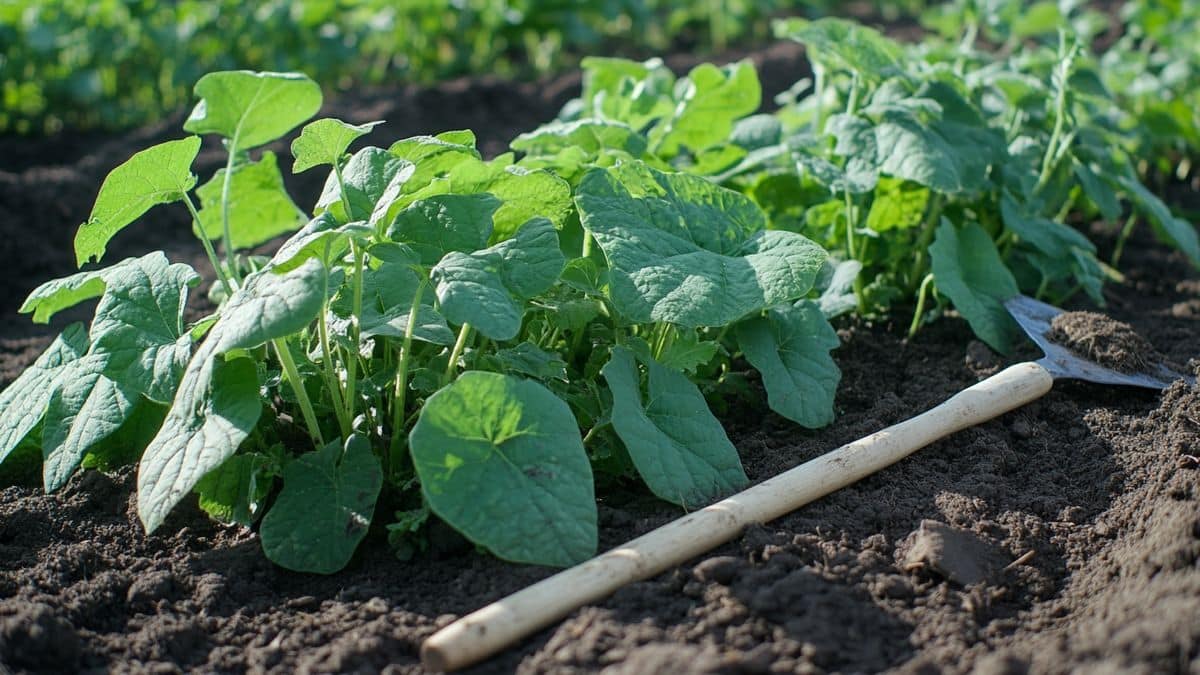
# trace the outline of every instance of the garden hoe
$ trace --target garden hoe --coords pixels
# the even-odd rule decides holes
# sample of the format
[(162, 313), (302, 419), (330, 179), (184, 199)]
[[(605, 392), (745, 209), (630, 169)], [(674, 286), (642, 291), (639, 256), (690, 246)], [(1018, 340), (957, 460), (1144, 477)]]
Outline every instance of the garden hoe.
[(1011, 314), (1046, 354), (1041, 360), (1016, 364), (966, 389), (931, 410), (839, 448), (698, 511), (686, 515), (636, 539), (491, 604), (443, 628), (424, 642), (420, 655), (426, 668), (436, 671), (455, 670), (480, 661), (590, 602), (597, 601), (627, 584), (655, 575), (737, 537), (749, 524), (766, 523), (882, 469), (937, 440), (1024, 405), (1048, 393), (1055, 379), (1066, 378), (1105, 384), (1163, 389), (1178, 379), (1194, 380), (1156, 363), (1151, 373), (1128, 374), (1105, 368), (1048, 339), (1051, 321), (1062, 310), (1021, 295), (1004, 303)]

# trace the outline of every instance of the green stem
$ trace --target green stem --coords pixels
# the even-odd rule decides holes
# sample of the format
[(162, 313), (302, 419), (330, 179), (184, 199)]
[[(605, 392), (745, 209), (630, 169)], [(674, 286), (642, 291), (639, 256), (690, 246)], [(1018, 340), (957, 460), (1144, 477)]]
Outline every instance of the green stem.
[(472, 328), (469, 323), (464, 323), (461, 327), (454, 345), (445, 371), (443, 377), (443, 387), (451, 382), (457, 368), (457, 363), (463, 352), (470, 335)]
[(199, 235), (201, 242), (218, 278), (226, 290), (227, 295), (231, 296), (236, 287), (222, 270), (213, 245), (207, 233), (201, 223), (199, 215), (189, 196), (185, 192), (183, 196), (185, 204), (194, 220), (195, 230)]
[(586, 433), (582, 440), (582, 444), (586, 446), (591, 439), (603, 428), (610, 425), (611, 421), (605, 421), (596, 424)]
[(1126, 243), (1136, 226), (1137, 220), (1137, 213), (1135, 212), (1130, 214), (1119, 235), (1112, 255), (1110, 261), (1110, 267), (1117, 268)]
[(855, 246), (855, 238), (854, 231), (856, 222), (853, 199), (849, 191), (844, 191), (844, 197), (846, 224), (847, 250), (849, 258), (853, 260), (857, 260)]
[(397, 455), (402, 444), (407, 385), (407, 372), (412, 350), (412, 339), (420, 303), (424, 291), (425, 281), (423, 278), (418, 286), (411, 306), (403, 340), (395, 380), (393, 394), (393, 425), (389, 456), (389, 466), (393, 467), (397, 465), (398, 459)]
[(236, 267), (235, 251), (232, 244), (229, 208), (230, 208), (229, 200), (237, 140), (235, 136), (230, 142), (228, 148), (228, 157), (223, 180), (221, 206), (223, 234), (223, 246), (230, 275), (240, 283), (241, 278)]
[(589, 258), (591, 254), (593, 246), (593, 238), (589, 231), (585, 229), (583, 234), (584, 238), (583, 240), (581, 258)]
[(279, 338), (271, 341), (284, 371), (285, 375), (292, 387), (310, 434), (319, 447), (323, 447), (325, 443), (315, 413), (287, 344), (285, 338)]
[(353, 299), (351, 323), (351, 353), (347, 355), (346, 363), (347, 373), (346, 396), (345, 402), (347, 415), (352, 417), (354, 412), (357, 393), (357, 370), (359, 354), (358, 350), (361, 339), (361, 322), (363, 298), (363, 257), (355, 242), (351, 242), (351, 249), (355, 265), (353, 287)]
[(341, 391), (341, 384), (336, 374), (333, 362), (333, 357), (328, 335), (327, 317), (328, 311), (328, 302), (322, 309), (321, 316), (317, 319), (319, 341), (322, 352), (322, 361), (324, 374), (330, 393), (341, 433), (343, 438), (349, 438), (352, 428), (351, 420), (346, 407), (343, 402)]
[(824, 68), (818, 65), (814, 64), (813, 68), (814, 76), (814, 95), (815, 105), (813, 121), (813, 134), (819, 136), (822, 130), (823, 125), (822, 112), (825, 83), (825, 75)]
[(347, 222), (353, 220), (353, 216), (351, 211), (351, 207), (345, 186), (339, 161), (335, 161), (333, 164), (335, 176), (339, 189), (340, 198), (346, 213)]
[[(936, 193), (933, 198), (928, 215), (923, 225), (923, 229), (916, 246), (916, 254), (917, 258), (913, 266), (914, 276), (924, 271), (926, 263), (927, 250), (936, 232), (945, 203), (944, 195)], [(915, 292), (915, 283), (910, 285)]]
[(860, 84), (860, 80), (858, 72), (856, 70), (852, 75), (852, 80), (851, 87), (846, 110), (847, 115), (852, 115), (856, 112), (858, 103)]
[(918, 292), (918, 299), (911, 324), (908, 333), (908, 339), (912, 339), (919, 330), (921, 318), (924, 315), (926, 302), (928, 294), (928, 290), (934, 279), (933, 273), (929, 273), (923, 279)]

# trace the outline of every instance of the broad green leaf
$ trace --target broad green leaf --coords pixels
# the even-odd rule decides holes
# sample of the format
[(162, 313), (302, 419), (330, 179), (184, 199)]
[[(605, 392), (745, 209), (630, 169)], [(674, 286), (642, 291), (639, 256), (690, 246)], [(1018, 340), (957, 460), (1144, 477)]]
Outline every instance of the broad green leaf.
[(695, 176), (663, 173), (635, 162), (607, 170), (596, 169), (588, 173), (578, 187), (576, 200), (583, 224), (603, 251), (610, 267), (610, 299), (625, 320), (635, 323), (663, 321), (688, 327), (723, 326), (753, 312), (801, 297), (808, 292), (827, 255), (819, 246), (797, 233), (767, 230), (766, 215), (748, 198)]
[(291, 271), (314, 257), (329, 266), (341, 257), (349, 247), (350, 240), (361, 222), (351, 223), (340, 226), (332, 214), (325, 212), (312, 219), (292, 236), (283, 243), (272, 258), (271, 265), (276, 272), (281, 273)]
[(647, 140), (644, 136), (628, 126), (620, 122), (587, 118), (571, 122), (554, 121), (544, 125), (533, 131), (521, 134), (511, 144), (511, 149), (534, 156), (553, 155), (568, 149), (580, 149), (592, 157), (608, 149), (620, 150), (638, 158), (647, 150)]
[(131, 415), (138, 400), (138, 392), (127, 385), (119, 384), (101, 374), (109, 357), (94, 354), (85, 356), (66, 367), (58, 385), (51, 394), (47, 405), (42, 435), (42, 447), (44, 456), (43, 477), (46, 492), (53, 492), (66, 483), (85, 455), (91, 448), (117, 431)]
[(790, 39), (805, 44), (809, 51), (809, 58), (828, 68), (856, 73), (868, 81), (879, 81), (895, 76), (904, 75), (903, 51), (897, 44), (873, 29), (848, 20), (829, 17), (813, 21), (797, 18), (775, 21), (774, 32), (777, 37)]
[(352, 142), (370, 132), (383, 121), (370, 122), (362, 125), (353, 125), (338, 119), (326, 118), (312, 122), (303, 128), (299, 137), (292, 142), (291, 150), (295, 159), (292, 170), (294, 174), (298, 174), (320, 165), (338, 165)]
[(493, 356), (503, 372), (516, 373), (529, 376), (543, 381), (552, 380), (568, 381), (566, 364), (557, 353), (545, 351), (532, 342), (525, 341), (513, 347), (497, 350)]
[(944, 218), (930, 247), (931, 265), (939, 291), (948, 297), (979, 338), (1001, 353), (1007, 353), (1020, 330), (1003, 305), (1004, 301), (1018, 293), (1018, 288), (1012, 274), (1005, 266), (990, 236), (978, 224), (970, 223), (959, 229)]
[(677, 329), (677, 336), (659, 356), (658, 361), (668, 369), (691, 373), (695, 371), (699, 366), (709, 363), (717, 352), (720, 346), (718, 342), (699, 339), (695, 330), (689, 329)]
[(82, 323), (75, 323), (66, 328), (35, 361), (35, 362), (0, 393), (0, 462), (4, 461), (42, 420), (52, 393), (66, 373), (70, 372), (69, 365), (88, 351), (88, 336)]
[(928, 189), (916, 184), (896, 179), (882, 178), (876, 187), (874, 197), (866, 221), (866, 226), (877, 232), (884, 232), (894, 229), (907, 229), (919, 225), (923, 220), (930, 194)]
[(738, 345), (750, 363), (762, 376), (770, 408), (777, 413), (805, 427), (818, 428), (829, 424), (834, 418), (834, 399), (841, 374), (829, 352), (839, 346), (839, 338), (815, 302), (803, 300), (794, 305), (773, 308), (766, 315), (738, 324), (736, 333)]
[[(393, 200), (402, 193), (409, 194), (426, 187), (435, 177), (447, 175), (459, 163), (481, 162), (481, 156), (475, 146), (475, 136), (470, 130), (445, 132), (434, 136), (421, 135), (400, 140), (392, 144), (388, 149), (389, 154), (415, 165), (414, 172), (391, 199)], [(407, 205), (407, 200), (397, 206)]]
[(187, 264), (169, 262), (160, 251), (135, 259), (130, 259), (106, 271), (104, 277), (107, 287), (99, 304), (91, 327), (92, 353), (105, 355), (104, 374), (123, 389), (139, 393), (156, 402), (170, 402), (191, 353), (192, 339), (184, 323), (183, 317), (187, 301), (187, 289), (199, 283), (199, 275)]
[(565, 262), (559, 246), (557, 233), (549, 219), (539, 218), (531, 221), (517, 231), (514, 237), (489, 248), (469, 254), (454, 252), (447, 254), (430, 273), (442, 312), (450, 322), (457, 324), (469, 323), (485, 336), (498, 341), (508, 340), (516, 336), (520, 329), (526, 301), (550, 288), (559, 277)]
[(216, 354), (222, 354), (234, 349), (256, 347), (274, 339), (290, 335), (308, 326), (318, 315), (325, 302), (340, 286), (342, 275), (340, 269), (328, 273), (319, 260), (311, 259), (300, 267), (280, 275), (271, 267), (247, 277), (244, 286), (236, 292), (222, 308), (220, 320), (210, 333), (208, 340), (218, 342)]
[[(297, 230), (305, 224), (306, 217), (287, 194), (274, 152), (266, 151), (260, 161), (243, 163), (235, 166), (230, 182), (228, 207), (232, 245), (235, 249), (247, 249), (266, 242), (279, 235)], [(199, 212), (200, 222), (198, 227), (214, 242), (223, 238), (222, 196), (226, 171), (220, 168), (212, 179), (197, 190), (202, 206)]]
[(956, 194), (980, 189), (985, 180), (988, 163), (982, 149), (972, 143), (959, 144), (959, 138), (944, 131), (940, 125), (926, 125), (910, 114), (888, 112), (875, 127), (878, 166), (880, 170), (897, 178), (909, 180), (946, 194)]
[(104, 254), (107, 244), (112, 237), (155, 205), (179, 201), (195, 186), (196, 178), (191, 172), (191, 166), (199, 150), (201, 140), (197, 135), (178, 140), (165, 142), (137, 153), (110, 172), (103, 182), (88, 220), (79, 227), (74, 242), (77, 262), (80, 266), (92, 259), (99, 260)]
[(464, 159), (425, 187), (397, 202), (397, 206), (404, 206), (418, 199), (425, 199), (433, 195), (450, 193), (461, 194), (490, 193), (502, 202), (493, 217), (493, 231), (490, 241), (495, 243), (508, 239), (525, 223), (532, 218), (544, 216), (560, 228), (571, 210), (571, 187), (564, 180), (547, 171), (526, 169), (512, 165), (499, 158), (490, 162), (473, 159)]
[(320, 86), (303, 74), (242, 71), (223, 71), (206, 74), (195, 84), (194, 93), (200, 100), (184, 124), (184, 129), (195, 134), (216, 133), (230, 140), (234, 151), (248, 150), (279, 138), (315, 115), (323, 102)]
[(668, 157), (677, 155), (684, 147), (696, 153), (729, 139), (736, 120), (756, 112), (761, 102), (761, 88), (755, 68), (751, 63), (745, 61), (722, 67), (706, 63), (693, 68), (685, 79), (680, 81), (678, 105), (673, 115), (656, 128), (653, 135), (658, 138), (656, 153)]
[(624, 123), (634, 129), (642, 129), (654, 121), (670, 115), (676, 107), (673, 94), (676, 83), (675, 76), (659, 58), (651, 59), (641, 63), (620, 58), (588, 57), (582, 60), (583, 75), (582, 100), (584, 108), (589, 110), (597, 117)]
[(374, 147), (366, 147), (354, 154), (342, 170), (342, 178), (351, 212), (346, 214), (341, 191), (335, 174), (331, 173), (314, 208), (314, 212), (331, 211), (343, 222), (371, 219), (373, 211), (392, 183), (401, 184), (410, 179), (415, 170), (414, 164), (395, 157), (384, 150)]
[(1096, 207), (1104, 219), (1114, 221), (1121, 216), (1121, 206), (1119, 201), (1110, 186), (1103, 181), (1090, 166), (1075, 159), (1072, 164), (1074, 174), (1078, 179), (1083, 193)]
[(319, 450), (304, 454), (286, 466), (283, 477), (284, 486), (277, 499), (263, 520), (260, 532), (264, 552), (272, 562), (288, 569), (309, 573), (331, 574), (345, 567), (368, 530), (383, 481), (383, 471), (366, 438), (360, 435), (352, 435), (343, 448), (336, 441)]
[[(70, 276), (45, 282), (33, 290), (19, 309), (20, 313), (33, 313), (32, 320), (36, 323), (45, 324), (58, 312), (85, 301), (101, 296), (106, 286), (103, 275), (111, 268), (80, 272)], [(114, 266), (123, 265), (126, 260)]]
[(319, 260), (311, 259), (298, 268), (279, 275), (269, 267), (250, 276), (221, 309), (221, 317), (188, 364), (160, 432), (147, 447), (141, 461), (138, 476), (138, 513), (148, 533), (159, 527), (171, 509), (205, 475), (234, 454), (258, 420), (262, 405), (254, 360), (241, 358), (226, 362), (222, 355), (232, 350), (253, 348), (275, 339), (285, 337), (308, 326), (324, 306), (326, 299), (340, 286), (340, 270), (333, 280)]
[(640, 383), (641, 378), (633, 353), (623, 347), (614, 347), (609, 361), (601, 371), (613, 395), (612, 425), (626, 447), (638, 471), (653, 493), (662, 499), (689, 509), (702, 508), (718, 498), (738, 490), (748, 483), (737, 453), (717, 419), (713, 416), (697, 387), (681, 373), (670, 370), (651, 360), (647, 363), (648, 386), (644, 397)]
[(834, 153), (846, 158), (844, 169), (844, 186), (822, 181), (836, 192), (840, 189), (854, 193), (864, 193), (874, 189), (879, 178), (878, 148), (874, 127), (866, 120), (855, 115), (839, 114), (830, 117), (826, 124), (825, 132), (834, 136), (836, 143)]
[(1190, 223), (1174, 216), (1164, 202), (1150, 191), (1136, 178), (1128, 176), (1121, 176), (1116, 179), (1120, 187), (1124, 189), (1137, 208), (1147, 217), (1160, 237), (1183, 252), (1193, 265), (1200, 268), (1200, 238), (1195, 227)]
[(271, 470), (272, 459), (260, 452), (234, 455), (204, 476), (196, 485), (195, 490), (198, 494), (200, 508), (213, 518), (223, 523), (234, 523), (247, 527), (252, 526), (269, 494), (274, 474)]
[[(360, 319), (360, 333), (362, 337), (382, 336), (401, 338), (405, 336), (412, 303), (421, 280), (408, 264), (393, 262), (384, 262), (377, 268), (364, 270), (362, 281), (363, 304)], [(426, 291), (422, 296), (413, 333), (413, 339), (444, 345), (453, 345), (455, 336), (448, 326), (445, 319), (432, 305), (432, 294)], [(353, 288), (347, 284), (331, 306), (335, 314), (348, 319), (353, 315)]]
[(409, 437), (410, 452), (426, 500), (435, 513), (470, 540), (509, 561), (567, 567), (594, 556), (598, 541), (597, 516), (591, 468), (575, 420), (568, 406), (542, 385), (515, 377), (470, 370), (427, 400)]
[(1086, 236), (1073, 228), (1061, 223), (1029, 213), (1008, 195), (1004, 195), (1000, 202), (1002, 218), (1006, 227), (1034, 248), (1049, 257), (1064, 260), (1070, 258), (1073, 248), (1093, 253), (1097, 250)]
[(856, 260), (844, 260), (832, 265), (827, 282), (816, 284), (820, 293), (818, 301), (821, 310), (827, 319), (831, 319), (842, 314), (852, 311), (857, 307), (857, 298), (853, 288), (853, 283), (860, 273), (863, 267), (862, 263)]
[(246, 357), (227, 361), (212, 354), (217, 343), (212, 335), (194, 357), (159, 432), (144, 451), (138, 470), (138, 512), (148, 534), (162, 524), (172, 507), (192, 490), (196, 483), (231, 456), (254, 428), (260, 416), (262, 403), (255, 361)]
[(415, 201), (397, 215), (387, 228), (386, 235), (390, 240), (406, 244), (419, 253), (421, 265), (434, 265), (449, 251), (471, 252), (486, 247), (493, 228), (493, 216), (502, 203), (489, 193), (471, 194), (446, 194)]

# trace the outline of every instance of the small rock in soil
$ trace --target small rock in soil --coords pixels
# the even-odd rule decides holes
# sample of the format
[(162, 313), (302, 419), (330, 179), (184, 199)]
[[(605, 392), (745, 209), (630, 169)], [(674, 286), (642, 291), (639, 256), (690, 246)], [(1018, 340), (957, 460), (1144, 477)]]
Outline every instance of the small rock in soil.
[(76, 668), (82, 655), (81, 641), (73, 626), (66, 619), (59, 617), (53, 608), (41, 603), (20, 603), (15, 601), (8, 608), (0, 608), (0, 614), (7, 614), (0, 622), (0, 663), (6, 664), (39, 672), (69, 672)]
[(736, 577), (740, 563), (739, 559), (731, 556), (717, 556), (703, 561), (694, 567), (693, 574), (697, 580), (727, 585)]
[(898, 550), (902, 568), (907, 569), (924, 567), (957, 584), (965, 586), (985, 581), (993, 577), (1003, 568), (1005, 558), (999, 549), (972, 532), (931, 520), (923, 520), (918, 529), (911, 533)]

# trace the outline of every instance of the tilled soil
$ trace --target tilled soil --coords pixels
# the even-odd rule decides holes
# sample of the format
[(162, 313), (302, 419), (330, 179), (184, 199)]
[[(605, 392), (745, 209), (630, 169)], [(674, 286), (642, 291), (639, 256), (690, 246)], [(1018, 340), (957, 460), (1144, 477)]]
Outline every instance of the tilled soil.
[[(1200, 672), (1200, 391), (1179, 384), (1162, 393), (1064, 382), (1041, 400), (931, 446), (894, 466), (654, 579), (630, 586), (468, 672), (581, 673), (1051, 672)], [(193, 506), (181, 507), (153, 537), (142, 534), (133, 505), (134, 474), (127, 469), (113, 474), (86, 471), (53, 497), (26, 486), (0, 492), (0, 664), (15, 672), (421, 672), (417, 657), (420, 641), (458, 616), (544, 577), (552, 570), (506, 564), (478, 553), (446, 529), (433, 529), (430, 553), (402, 563), (373, 535), (345, 571), (328, 577), (289, 573), (266, 562), (254, 533), (211, 523)], [(843, 322), (838, 420), (825, 430), (804, 431), (751, 405), (732, 410), (725, 421), (751, 478), (757, 481), (930, 407), (1006, 365), (955, 318), (947, 318), (906, 342), (900, 317), (893, 323)], [(0, 383), (8, 383), (48, 342), (48, 332), (12, 315), (25, 292), (44, 279), (71, 271), (70, 238), (87, 213), (103, 175), (135, 150), (176, 134), (177, 126), (162, 126), (104, 140), (52, 145), (49, 156), (29, 141), (0, 140), (0, 200), (0, 310), (11, 319), (0, 326)], [(578, 85), (577, 76), (519, 87), (517, 96), (501, 83), (463, 81), (428, 90), (405, 89), (332, 103), (326, 112), (355, 121), (391, 119), (378, 139), (464, 127), (476, 128), (485, 151), (495, 153), (515, 133), (551, 116)], [(1184, 364), (1200, 355), (1200, 274), (1150, 240), (1135, 238), (1125, 254), (1126, 283), (1109, 288), (1107, 313), (1131, 325), (1171, 361)], [(601, 546), (612, 546), (664, 523), (679, 513), (637, 492), (601, 493)], [(205, 269), (182, 216), (161, 207), (115, 242), (112, 260), (156, 247)], [(785, 45), (758, 54), (770, 92), (786, 87), (806, 70), (798, 50)], [(301, 176), (293, 194), (317, 194), (320, 177)], [(219, 159), (212, 148), (201, 158), (211, 169)]]

